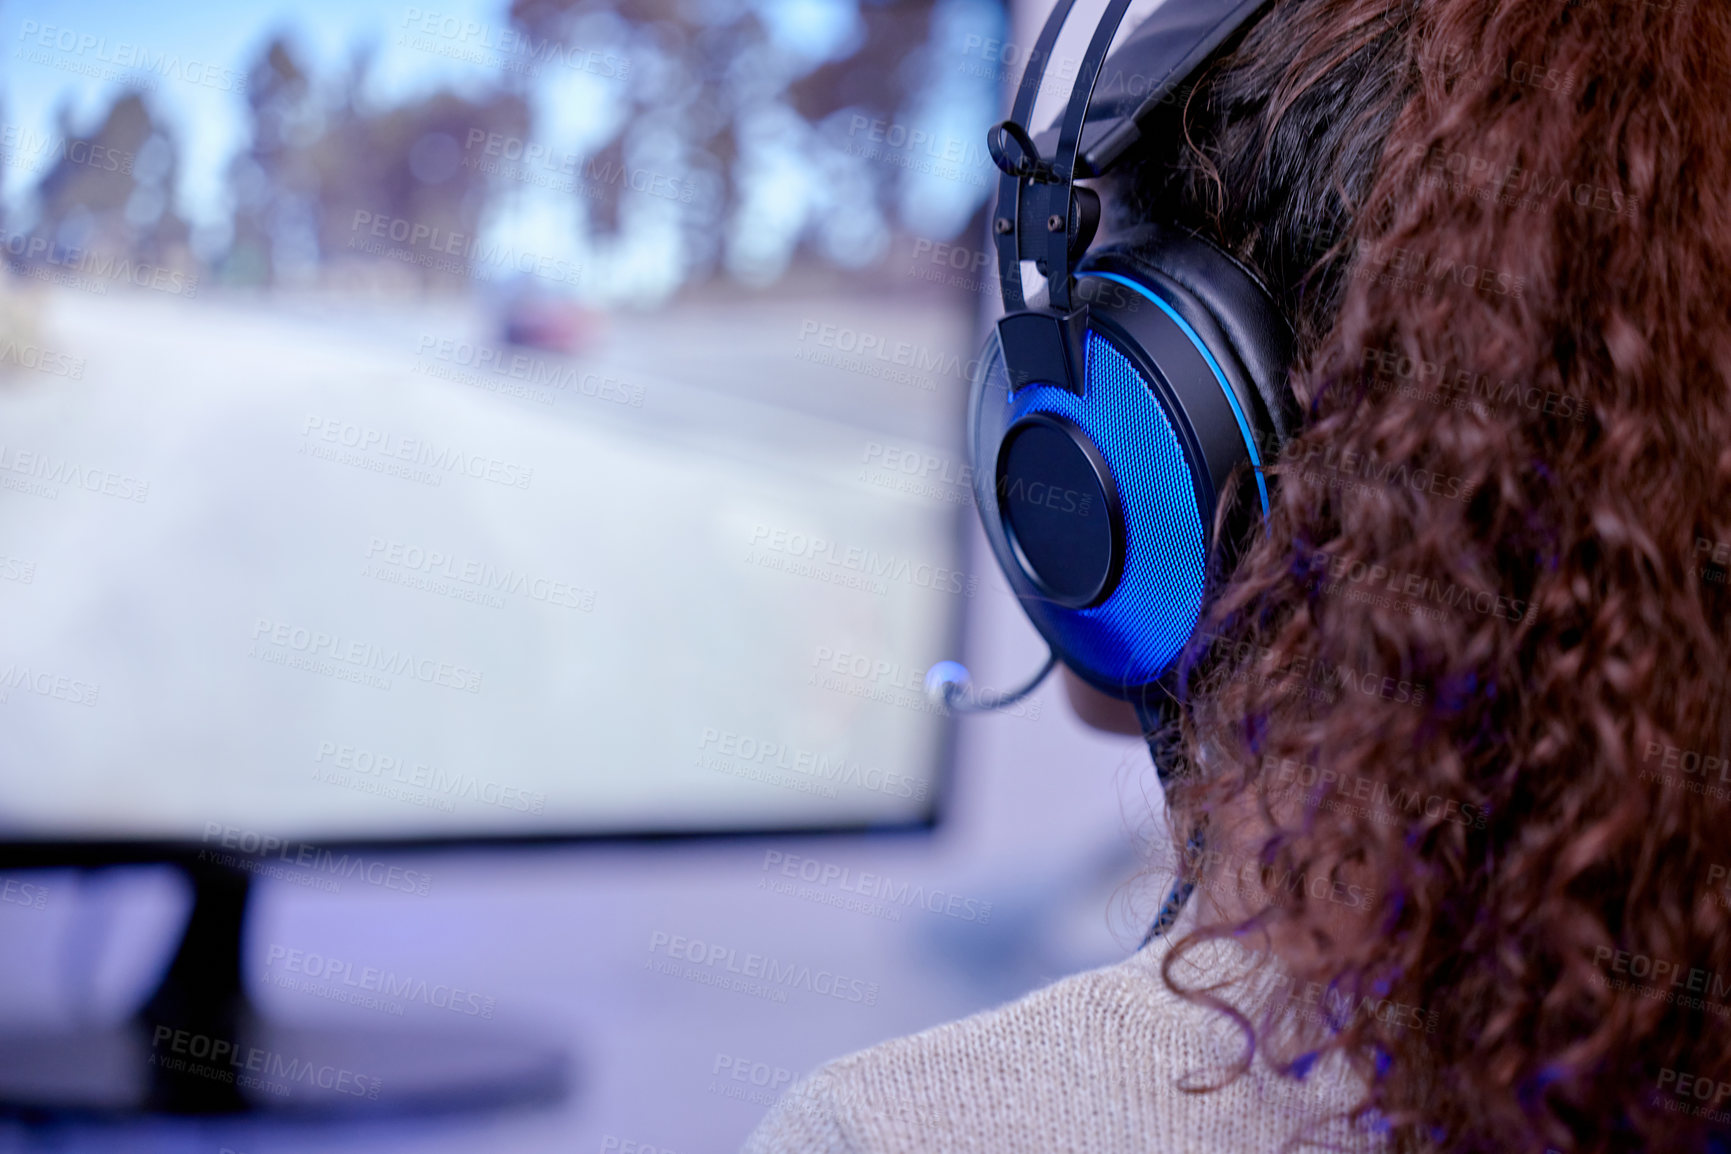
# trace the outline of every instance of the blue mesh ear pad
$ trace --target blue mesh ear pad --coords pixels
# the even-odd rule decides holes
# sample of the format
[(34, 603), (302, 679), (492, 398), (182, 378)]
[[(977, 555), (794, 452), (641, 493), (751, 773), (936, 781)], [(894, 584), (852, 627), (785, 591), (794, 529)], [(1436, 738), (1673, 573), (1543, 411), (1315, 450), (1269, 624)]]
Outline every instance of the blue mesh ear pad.
[[(1284, 428), (1291, 412), (1278, 410), (1291, 338), (1272, 301), (1244, 268), (1198, 238), (1170, 236), (1108, 247), (1081, 262), (1074, 295), (1089, 308), (1078, 391), (1039, 381), (1013, 391), (995, 331), (977, 362), (969, 413), (975, 496), (988, 542), (1034, 624), (1071, 669), (1101, 690), (1129, 699), (1162, 677), (1193, 631), (1202, 607), (1217, 508), (1239, 465), (1249, 463), (1241, 505), (1265, 512), (1268, 488), (1258, 467), (1278, 451), (1282, 431), (1269, 411), (1271, 399)], [(1201, 277), (1208, 292), (1193, 292), (1183, 282)], [(1250, 347), (1238, 347), (1228, 334), (1240, 334)]]

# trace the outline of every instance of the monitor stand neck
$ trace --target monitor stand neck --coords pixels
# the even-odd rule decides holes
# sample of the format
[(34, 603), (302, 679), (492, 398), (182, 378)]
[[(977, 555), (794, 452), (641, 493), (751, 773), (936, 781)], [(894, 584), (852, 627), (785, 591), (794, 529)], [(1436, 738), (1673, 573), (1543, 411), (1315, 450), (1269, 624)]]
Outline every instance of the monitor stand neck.
[[(199, 1050), (221, 1041), (244, 1042), (259, 1020), (248, 998), (243, 977), (244, 930), (252, 879), (246, 871), (192, 856), (175, 862), (192, 887), (192, 908), (176, 952), (159, 985), (134, 1017), (149, 1039), (153, 1058), (192, 1052), (195, 1037), (211, 1040), (198, 1046)], [(246, 1111), (248, 1105), (234, 1082), (190, 1075), (166, 1062), (152, 1062), (149, 1097), (152, 1109), (172, 1113), (218, 1114)]]

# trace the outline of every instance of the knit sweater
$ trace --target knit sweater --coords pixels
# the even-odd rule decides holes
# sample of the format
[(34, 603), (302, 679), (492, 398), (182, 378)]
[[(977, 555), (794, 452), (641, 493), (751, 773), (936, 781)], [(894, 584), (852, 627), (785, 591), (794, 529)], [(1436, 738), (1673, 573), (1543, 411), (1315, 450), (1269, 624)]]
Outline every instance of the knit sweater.
[[(1191, 1154), (1268, 1154), (1300, 1133), (1330, 1149), (1371, 1152), (1384, 1148), (1369, 1126), (1350, 1126), (1338, 1117), (1355, 1103), (1363, 1086), (1339, 1061), (1315, 1064), (1302, 1080), (1276, 1074), (1258, 1055), (1247, 1075), (1212, 1094), (1184, 1093), (1177, 1083), (1217, 1075), (1242, 1053), (1243, 1036), (1221, 1013), (1183, 1001), (1167, 989), (1158, 972), (1170, 939), (1161, 938), (1122, 962), (1063, 979), (1010, 1004), (835, 1060), (789, 1089), (747, 1141), (742, 1154)], [(1186, 987), (1234, 978), (1219, 995), (1250, 1013), (1281, 985), (1283, 971), (1233, 942), (1211, 943), (1176, 964), (1175, 975)]]

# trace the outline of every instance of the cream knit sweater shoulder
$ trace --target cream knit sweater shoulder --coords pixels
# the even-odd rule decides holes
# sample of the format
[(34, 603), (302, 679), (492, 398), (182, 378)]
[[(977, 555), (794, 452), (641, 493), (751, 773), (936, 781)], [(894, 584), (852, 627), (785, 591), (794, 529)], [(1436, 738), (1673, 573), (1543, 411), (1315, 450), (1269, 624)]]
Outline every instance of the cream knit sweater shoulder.
[[(1158, 973), (1168, 942), (1162, 938), (1122, 962), (1069, 977), (1007, 1005), (835, 1060), (791, 1088), (748, 1140), (742, 1154), (1267, 1154), (1301, 1133), (1318, 1148), (1377, 1152), (1381, 1143), (1366, 1129), (1335, 1119), (1357, 1100), (1361, 1086), (1342, 1064), (1317, 1064), (1303, 1080), (1279, 1076), (1258, 1059), (1246, 1075), (1221, 1091), (1196, 1095), (1176, 1088), (1183, 1076), (1219, 1072), (1242, 1051), (1242, 1035), (1221, 1015), (1183, 1001), (1168, 991)], [(1234, 980), (1221, 995), (1246, 1011), (1262, 1003), (1283, 979), (1276, 965), (1231, 942), (1220, 942), (1181, 960), (1190, 973)], [(1180, 967), (1176, 974), (1187, 987), (1199, 984)]]

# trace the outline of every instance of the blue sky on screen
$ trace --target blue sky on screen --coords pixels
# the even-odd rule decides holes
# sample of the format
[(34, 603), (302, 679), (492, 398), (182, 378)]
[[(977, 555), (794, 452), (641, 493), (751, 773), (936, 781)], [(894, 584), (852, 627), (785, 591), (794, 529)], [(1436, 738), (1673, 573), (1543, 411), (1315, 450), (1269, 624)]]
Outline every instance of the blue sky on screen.
[[(183, 159), (178, 206), (192, 221), (205, 222), (227, 213), (224, 172), (230, 157), (245, 144), (248, 130), (245, 104), (238, 92), (223, 90), (222, 71), (239, 77), (274, 32), (286, 30), (316, 76), (331, 77), (345, 67), (352, 49), (367, 40), (376, 45), (372, 97), (393, 104), (443, 86), (477, 93), (490, 85), (493, 76), (474, 65), (401, 46), (398, 42), (410, 6), (338, 0), (295, 0), (291, 3), (140, 3), (135, 0), (0, 0), (0, 31), (5, 41), (4, 120), (30, 133), (53, 133), (57, 108), (69, 103), (77, 129), (88, 130), (115, 95), (115, 82), (103, 75), (82, 75), (62, 66), (34, 62), (31, 49), (43, 50), (59, 64), (87, 63), (97, 72), (129, 50), (179, 58), (178, 76), (160, 78), (147, 98), (158, 115), (176, 128)], [(496, 0), (443, 0), (436, 10), (464, 19), (502, 23), (503, 5)], [(67, 33), (100, 44), (69, 53), (40, 48), (40, 37), (65, 45)], [(36, 174), (8, 170), (4, 189), (12, 204)], [(194, 84), (183, 77), (210, 76), (213, 68), (218, 79)]]
[[(70, 107), (74, 132), (90, 132), (120, 87), (114, 75), (140, 55), (159, 63), (147, 102), (175, 131), (182, 156), (175, 206), (198, 229), (225, 236), (230, 207), (226, 175), (230, 159), (247, 144), (249, 128), (244, 100), (235, 83), (271, 36), (285, 32), (317, 83), (332, 84), (345, 73), (355, 50), (368, 45), (373, 53), (366, 98), (375, 108), (400, 104), (442, 88), (477, 97), (499, 87), (498, 69), (415, 46), (415, 28), (429, 16), (483, 26), (493, 38), (508, 31), (507, 0), (440, 0), (427, 6), (364, 0), (306, 0), (141, 2), (137, 0), (0, 0), (0, 119), (12, 131), (52, 139), (61, 106)], [(500, 241), (562, 247), (590, 268), (612, 265), (625, 279), (613, 278), (627, 296), (659, 297), (680, 283), (686, 261), (666, 206), (646, 206), (604, 253), (589, 250), (582, 203), (523, 190), (500, 203), (483, 226)], [(837, 208), (802, 159), (799, 127), (782, 118), (752, 172), (741, 172), (744, 199), (773, 202), (776, 225), (765, 232), (760, 215), (755, 237), (769, 248), (734, 270), (773, 276), (807, 222), (820, 222)], [(562, 152), (588, 153), (614, 135), (626, 88), (579, 69), (541, 69), (528, 90), (535, 137)], [(852, 50), (860, 33), (858, 0), (703, 0), (719, 11), (750, 4), (764, 22), (780, 60), (794, 75)], [(927, 235), (947, 235), (971, 214), (977, 199), (968, 186), (909, 173), (900, 187), (903, 222)], [(977, 106), (996, 94), (953, 78), (938, 81), (917, 115), (940, 132), (957, 131), (991, 111)], [(882, 245), (887, 232), (874, 213), (868, 232), (826, 238), (830, 254), (860, 260)], [(7, 164), (0, 194), (11, 211), (23, 208), (42, 167), (14, 162)], [(938, 23), (995, 18), (995, 0), (938, 0)], [(626, 31), (603, 14), (597, 34)]]

